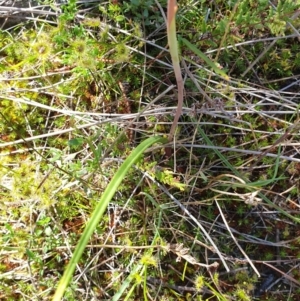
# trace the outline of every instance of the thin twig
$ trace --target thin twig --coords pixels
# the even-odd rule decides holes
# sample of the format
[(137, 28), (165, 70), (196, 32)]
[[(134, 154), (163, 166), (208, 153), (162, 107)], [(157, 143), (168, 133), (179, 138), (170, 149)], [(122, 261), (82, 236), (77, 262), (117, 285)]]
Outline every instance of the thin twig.
[(230, 229), (224, 216), (220, 206), (219, 205), (217, 200), (216, 199), (216, 204), (219, 210), (221, 216), (226, 227), (226, 228), (230, 234), (230, 235), (237, 246), (246, 259), (253, 269), (258, 276), (259, 278), (260, 276), (260, 274), (248, 256), (244, 251), (237, 241), (233, 234), (232, 233)]
[(175, 204), (185, 213), (190, 217), (193, 222), (197, 225), (208, 240), (209, 241), (222, 262), (227, 272), (231, 271), (230, 270), (225, 261), (224, 258), (214, 242), (203, 226), (201, 224), (188, 210), (185, 206), (172, 195), (163, 185), (159, 183), (151, 176), (146, 172), (144, 174), (159, 187), (162, 191), (168, 195)]

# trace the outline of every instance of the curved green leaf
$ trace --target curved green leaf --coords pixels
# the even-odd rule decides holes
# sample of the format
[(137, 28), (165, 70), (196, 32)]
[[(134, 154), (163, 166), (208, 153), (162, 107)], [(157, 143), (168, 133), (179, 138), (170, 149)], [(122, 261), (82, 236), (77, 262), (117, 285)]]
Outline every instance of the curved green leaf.
[(159, 136), (157, 137), (151, 137), (147, 139), (137, 146), (127, 158), (120, 167), (114, 176), (105, 190), (99, 202), (96, 206), (86, 227), (76, 247), (73, 255), (60, 281), (52, 300), (55, 301), (60, 301), (72, 277), (76, 267), (90, 238), (100, 221), (110, 201), (114, 195), (118, 187), (132, 165), (137, 162), (137, 161), (145, 150), (155, 143), (164, 143), (168, 140)]
[(214, 71), (216, 73), (223, 77), (225, 80), (229, 80), (229, 76), (221, 69), (217, 66), (217, 64), (210, 59), (194, 45), (184, 38), (180, 37), (180, 41), (183, 43), (192, 51), (208, 64)]

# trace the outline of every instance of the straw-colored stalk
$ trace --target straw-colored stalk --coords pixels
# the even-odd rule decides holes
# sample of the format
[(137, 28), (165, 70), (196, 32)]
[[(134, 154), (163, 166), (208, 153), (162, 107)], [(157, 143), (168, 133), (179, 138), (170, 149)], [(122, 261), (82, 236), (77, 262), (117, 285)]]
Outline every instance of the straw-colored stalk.
[(176, 0), (168, 0), (167, 19), (167, 29), (168, 41), (172, 62), (176, 79), (178, 92), (178, 96), (177, 101), (178, 101), (176, 113), (171, 128), (169, 135), (169, 142), (173, 139), (178, 121), (180, 116), (182, 112), (183, 100), (183, 81), (180, 67), (178, 49), (178, 43), (176, 35), (176, 13), (178, 8)]

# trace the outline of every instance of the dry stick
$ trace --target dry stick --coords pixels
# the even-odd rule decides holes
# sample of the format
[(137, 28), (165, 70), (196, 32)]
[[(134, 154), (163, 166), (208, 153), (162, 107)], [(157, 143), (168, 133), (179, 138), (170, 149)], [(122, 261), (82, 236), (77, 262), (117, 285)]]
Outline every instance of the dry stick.
[(7, 12), (6, 15), (3, 16), (8, 17), (15, 15), (12, 13), (26, 13), (33, 14), (50, 15), (57, 16), (59, 15), (58, 12), (46, 11), (38, 9), (28, 7), (28, 8), (10, 7), (2, 6), (0, 7), (0, 11), (2, 14), (6, 14), (4, 13)]
[(182, 76), (179, 62), (178, 47), (178, 43), (176, 35), (176, 27), (175, 18), (178, 7), (176, 1), (177, 0), (168, 0), (167, 23), (167, 28), (168, 42), (170, 50), (171, 57), (177, 84), (178, 94), (178, 101), (176, 113), (171, 128), (168, 139), (170, 141), (173, 139), (178, 121), (180, 116), (182, 112), (183, 102), (183, 80)]
[(296, 130), (298, 130), (300, 126), (299, 120), (298, 119), (295, 123), (288, 127), (285, 133), (278, 139), (274, 142), (274, 144), (261, 153), (257, 158), (255, 163), (253, 163), (247, 171), (247, 172), (251, 172), (254, 168), (261, 160), (264, 156), (270, 152), (278, 145), (284, 141), (290, 134)]
[[(33, 101), (24, 101), (24, 99), (19, 98), (7, 97), (5, 98), (14, 101), (17, 103), (23, 103), (31, 105), (56, 112), (62, 113), (73, 117), (78, 118), (84, 121), (83, 116), (84, 118), (85, 113), (88, 117), (95, 117), (103, 118), (103, 120), (94, 121), (81, 125), (79, 125), (62, 130), (57, 130), (45, 134), (28, 137), (17, 140), (10, 142), (0, 143), (0, 149), (8, 146), (15, 145), (20, 143), (24, 143), (38, 139), (41, 139), (53, 136), (55, 136), (71, 132), (80, 129), (82, 129), (106, 123), (112, 123), (139, 117), (141, 116), (149, 116), (155, 114), (156, 110), (147, 111), (147, 108), (151, 106), (165, 95), (175, 87), (170, 85), (169, 87), (148, 104), (146, 108), (141, 111), (142, 112), (131, 114), (117, 114), (103, 113), (105, 114), (97, 113), (81, 112), (77, 111), (65, 110), (60, 109), (49, 106), (43, 105)], [(146, 112), (146, 115), (142, 114)], [(0, 99), (5, 97), (0, 97)]]
[(183, 61), (182, 59), (182, 64), (187, 74), (193, 82), (199, 91), (203, 96), (208, 103), (213, 104), (213, 101), (204, 90), (203, 90), (198, 82), (192, 73), (187, 66), (184, 59)]
[(150, 175), (146, 172), (145, 173), (146, 177), (148, 178), (160, 188), (177, 206), (197, 225), (203, 234), (211, 244), (213, 248), (214, 249), (210, 251), (216, 252), (219, 257), (223, 265), (227, 272), (231, 271), (225, 261), (223, 256), (210, 236), (203, 226), (202, 225), (189, 211), (183, 204), (172, 195), (166, 187), (158, 182)]
[(298, 281), (294, 278), (288, 275), (288, 274), (292, 269), (286, 273), (285, 273), (279, 269), (272, 265), (267, 262), (263, 261), (262, 263), (265, 265), (266, 265), (282, 275), (284, 277), (292, 282), (298, 286), (300, 286), (300, 282)]
[(242, 74), (241, 76), (242, 78), (245, 77), (245, 76), (257, 63), (273, 46), (277, 43), (277, 40), (273, 40), (271, 44), (265, 48), (261, 54), (254, 60)]
[[(265, 48), (261, 54), (254, 60), (242, 74), (241, 77), (243, 78), (257, 63), (275, 44), (276, 44), (277, 40), (276, 38), (269, 46)], [(300, 35), (298, 31), (290, 22), (286, 22), (289, 27), (293, 30), (296, 36), (298, 36), (298, 40), (300, 37)], [(291, 18), (293, 20), (298, 17), (299, 13), (299, 11), (296, 11)], [(276, 10), (277, 10), (277, 7), (270, 2), (271, 6)], [(281, 38), (285, 38), (283, 37), (278, 37)]]
[(225, 225), (225, 226), (230, 234), (230, 235), (237, 246), (248, 262), (258, 276), (259, 278), (260, 276), (260, 274), (248, 256), (239, 244), (234, 236), (231, 231), (224, 216), (220, 206), (219, 205), (217, 200), (215, 200), (217, 206), (219, 210), (221, 216)]

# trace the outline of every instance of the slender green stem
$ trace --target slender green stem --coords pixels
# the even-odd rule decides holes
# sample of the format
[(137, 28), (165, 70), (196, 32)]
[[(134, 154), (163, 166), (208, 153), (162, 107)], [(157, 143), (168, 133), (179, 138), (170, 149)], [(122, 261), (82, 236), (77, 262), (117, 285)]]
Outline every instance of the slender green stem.
[(173, 67), (176, 79), (178, 92), (178, 98), (177, 96), (178, 101), (176, 113), (171, 128), (169, 136), (169, 142), (173, 139), (175, 132), (176, 127), (180, 116), (182, 112), (183, 100), (183, 81), (180, 67), (178, 49), (178, 43), (176, 35), (176, 13), (178, 8), (176, 0), (168, 0), (167, 23), (167, 29), (168, 41)]

